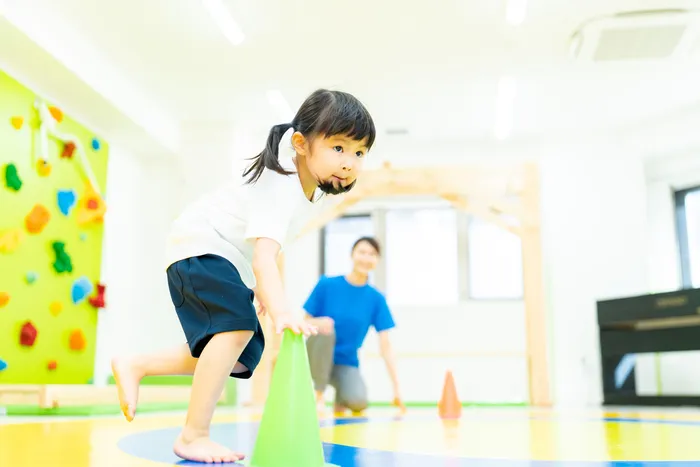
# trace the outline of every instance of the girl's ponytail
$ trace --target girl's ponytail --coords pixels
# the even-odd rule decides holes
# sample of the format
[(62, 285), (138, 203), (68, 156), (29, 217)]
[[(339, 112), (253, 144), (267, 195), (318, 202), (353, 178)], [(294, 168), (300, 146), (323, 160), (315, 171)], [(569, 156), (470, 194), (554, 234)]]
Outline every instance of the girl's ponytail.
[(289, 175), (295, 173), (287, 171), (283, 168), (279, 161), (279, 145), (282, 138), (287, 131), (294, 126), (290, 123), (274, 125), (271, 129), (267, 141), (266, 146), (262, 152), (253, 158), (254, 162), (244, 171), (243, 176), (246, 177), (250, 176), (246, 183), (255, 183), (260, 177), (265, 169), (269, 169), (284, 175)]

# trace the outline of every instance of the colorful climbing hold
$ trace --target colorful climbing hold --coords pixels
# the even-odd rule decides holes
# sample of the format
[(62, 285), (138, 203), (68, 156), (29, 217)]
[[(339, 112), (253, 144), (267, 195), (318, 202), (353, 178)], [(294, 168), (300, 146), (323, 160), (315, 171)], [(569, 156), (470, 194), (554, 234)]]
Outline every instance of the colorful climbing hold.
[(74, 142), (70, 141), (69, 141), (64, 144), (63, 150), (61, 154), (61, 158), (63, 158), (72, 159), (76, 146)]
[(47, 208), (40, 204), (36, 204), (25, 218), (25, 226), (28, 232), (32, 234), (38, 234), (42, 232), (44, 228), (50, 220), (50, 213)]
[(62, 122), (63, 118), (63, 112), (57, 107), (53, 106), (49, 106), (48, 109), (51, 114), (55, 120), (59, 123)]
[(0, 233), (0, 253), (11, 253), (18, 248), (21, 243), (24, 239), (25, 233), (20, 229), (12, 229)]
[(55, 255), (55, 260), (53, 264), (54, 270), (58, 273), (72, 272), (73, 268), (70, 256), (68, 254), (65, 250), (65, 242), (55, 241), (52, 245)]
[(2, 359), (0, 359), (0, 371), (3, 371), (7, 369), (8, 367), (8, 366), (7, 362)]
[(67, 217), (70, 213), (70, 212), (75, 205), (77, 200), (77, 197), (75, 191), (71, 189), (66, 190), (58, 190), (57, 195), (57, 201), (60, 212)]
[(82, 277), (73, 282), (71, 293), (72, 300), (75, 305), (83, 301), (92, 291), (93, 286), (90, 280), (86, 277)]
[(57, 369), (57, 362), (54, 360), (52, 360), (47, 363), (47, 368), (49, 371), (53, 371)]
[(103, 221), (103, 218), (106, 211), (106, 206), (104, 201), (98, 193), (93, 188), (89, 183), (78, 204), (77, 213), (77, 220), (79, 224), (84, 225), (90, 223), (99, 223)]
[(17, 130), (21, 129), (23, 125), (25, 119), (21, 116), (14, 116), (10, 118), (10, 122), (13, 127)]
[(25, 276), (25, 280), (28, 284), (32, 284), (38, 280), (38, 274), (33, 271), (29, 271), (31, 272), (27, 272)]
[(81, 351), (85, 349), (86, 345), (86, 339), (84, 334), (81, 329), (76, 329), (70, 333), (69, 346), (71, 350)]
[(19, 191), (23, 183), (19, 176), (17, 168), (14, 163), (10, 163), (5, 166), (5, 183), (6, 187), (14, 191)]
[(91, 143), (93, 150), (97, 151), (100, 150), (101, 145), (99, 140), (97, 138), (93, 138)]
[(61, 302), (55, 301), (50, 304), (49, 309), (51, 315), (55, 317), (59, 315), (62, 311), (63, 310), (63, 306)]
[(105, 290), (105, 285), (98, 283), (96, 285), (96, 291), (97, 295), (89, 298), (89, 303), (95, 308), (105, 308), (105, 296), (104, 298)]
[(26, 346), (30, 347), (33, 346), (36, 340), (38, 332), (34, 324), (30, 321), (26, 321), (21, 328), (20, 335), (20, 343), (22, 346)]
[(4, 307), (8, 304), (10, 300), (10, 296), (9, 293), (5, 292), (0, 292), (0, 308)]
[(52, 166), (48, 161), (43, 160), (38, 160), (36, 166), (37, 171), (40, 176), (45, 177), (51, 174)]

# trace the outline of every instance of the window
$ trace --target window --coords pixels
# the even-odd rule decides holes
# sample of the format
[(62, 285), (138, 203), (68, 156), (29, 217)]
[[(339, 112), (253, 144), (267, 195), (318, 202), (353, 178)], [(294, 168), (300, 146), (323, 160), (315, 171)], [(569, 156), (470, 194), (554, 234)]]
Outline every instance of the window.
[[(321, 274), (329, 276), (344, 275), (352, 271), (351, 249), (356, 240), (364, 236), (374, 236), (374, 225), (371, 215), (355, 215), (341, 217), (332, 221), (325, 226), (322, 233)], [(373, 282), (373, 276), (370, 274), (369, 282)]]
[(675, 193), (676, 203), (676, 219), (678, 242), (681, 268), (682, 286), (685, 288), (695, 288), (700, 287), (700, 187), (690, 189), (682, 190)]
[(386, 213), (386, 233), (385, 238), (386, 288), (387, 300), (393, 305), (436, 305), (453, 304), (459, 302), (459, 283), (457, 233), (457, 214), (453, 209), (433, 208), (423, 209), (401, 209), (391, 210)]
[(469, 299), (519, 299), (523, 297), (523, 271), (521, 249), (521, 241), (518, 236), (495, 225), (476, 217), (470, 217), (467, 236), (468, 246), (468, 269)]

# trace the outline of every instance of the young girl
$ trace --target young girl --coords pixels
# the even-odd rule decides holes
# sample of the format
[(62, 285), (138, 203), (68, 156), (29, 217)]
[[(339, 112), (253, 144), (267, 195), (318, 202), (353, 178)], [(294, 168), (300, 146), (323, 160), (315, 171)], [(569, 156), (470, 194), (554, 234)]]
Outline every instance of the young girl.
[(261, 305), (261, 313), (269, 313), (278, 334), (285, 329), (308, 336), (317, 333), (317, 329), (291, 310), (286, 300), (276, 260), (281, 248), (296, 236), (313, 214), (324, 194), (337, 195), (349, 191), (354, 185), (364, 157), (374, 143), (375, 131), (373, 120), (364, 106), (350, 94), (320, 89), (306, 99), (291, 123), (273, 126), (265, 148), (238, 180), (191, 205), (174, 223), (168, 242), (168, 260), (167, 277), (172, 300), (188, 343), (156, 354), (116, 358), (111, 363), (118, 390), (121, 408), (128, 422), (135, 417), (140, 379), (149, 375), (193, 375), (192, 392), (185, 425), (174, 446), (174, 452), (183, 459), (201, 462), (232, 462), (242, 459), (242, 455), (212, 441), (209, 437), (210, 425), (216, 403), (223, 390), (227, 377), (250, 379), (261, 358), (265, 340), (254, 306), (254, 290)]

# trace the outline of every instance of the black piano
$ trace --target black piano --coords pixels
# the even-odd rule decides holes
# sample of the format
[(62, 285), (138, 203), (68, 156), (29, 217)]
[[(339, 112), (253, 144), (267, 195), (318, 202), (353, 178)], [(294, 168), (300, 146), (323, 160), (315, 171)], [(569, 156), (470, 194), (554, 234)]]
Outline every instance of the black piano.
[(644, 405), (667, 406), (700, 405), (700, 396), (669, 395), (655, 396), (637, 394), (635, 382), (635, 354), (680, 351), (693, 351), (700, 350), (700, 289), (688, 289), (671, 292), (599, 301), (597, 307), (603, 382), (603, 405)]

